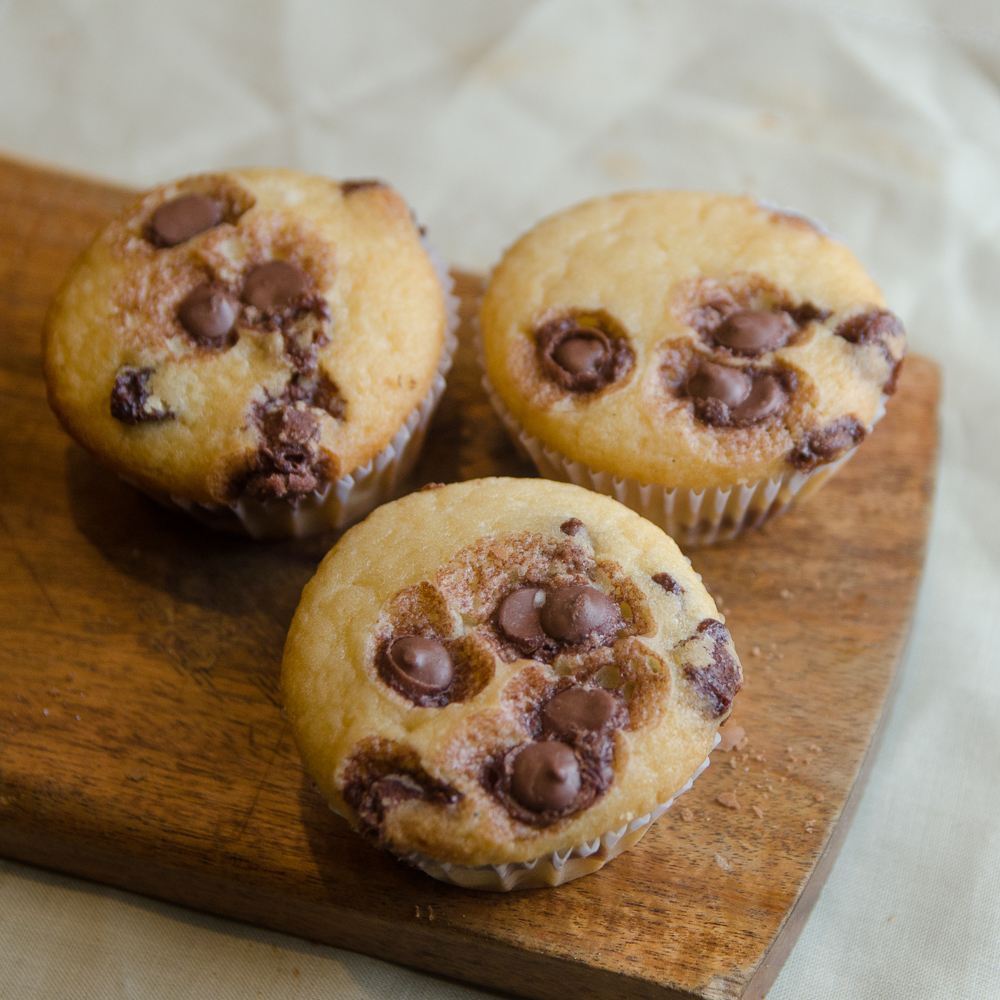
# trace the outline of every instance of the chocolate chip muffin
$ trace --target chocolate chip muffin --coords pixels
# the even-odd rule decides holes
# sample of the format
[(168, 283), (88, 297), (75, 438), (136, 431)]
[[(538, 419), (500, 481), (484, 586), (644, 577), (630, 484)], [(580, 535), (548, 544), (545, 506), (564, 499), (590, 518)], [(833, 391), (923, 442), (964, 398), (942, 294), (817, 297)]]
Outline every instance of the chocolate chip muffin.
[(814, 488), (868, 436), (896, 382), (905, 350), (904, 327), (888, 310), (877, 286), (846, 247), (801, 216), (766, 207), (750, 198), (690, 192), (641, 192), (596, 199), (543, 221), (512, 246), (494, 272), (479, 315), (490, 396), (511, 432), (547, 477), (571, 481), (613, 495), (687, 543), (711, 542), (759, 524)]
[(383, 182), (337, 182), (288, 170), (248, 169), (193, 177), (148, 191), (120, 213), (81, 255), (56, 295), (45, 325), (45, 371), (50, 403), (67, 431), (97, 458), (157, 498), (171, 500), (212, 524), (245, 528), (257, 535), (303, 534), (351, 522), (391, 495), (400, 476), (412, 465), (450, 360), (449, 298), (405, 202)]
[(691, 565), (662, 531), (613, 500), (575, 486), (540, 480), (486, 479), (424, 490), (382, 507), (340, 539), (305, 589), (287, 639), (281, 679), (286, 712), (307, 769), (332, 807), (369, 839), (446, 882), (498, 890), (559, 883), (595, 870), (637, 840), (702, 769), (741, 683), (741, 668), (726, 627)]

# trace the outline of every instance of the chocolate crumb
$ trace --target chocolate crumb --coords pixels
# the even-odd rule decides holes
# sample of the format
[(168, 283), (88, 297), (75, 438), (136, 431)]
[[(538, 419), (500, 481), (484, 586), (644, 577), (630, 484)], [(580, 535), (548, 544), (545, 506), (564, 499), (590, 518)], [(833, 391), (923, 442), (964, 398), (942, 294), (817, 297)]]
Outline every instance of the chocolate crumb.
[(462, 798), (461, 792), (449, 785), (434, 778), (425, 770), (416, 751), (404, 744), (376, 737), (369, 737), (359, 743), (345, 769), (344, 799), (357, 813), (361, 833), (381, 845), (385, 846), (384, 827), (388, 813), (403, 802), (414, 799), (419, 799), (440, 805), (454, 804)]

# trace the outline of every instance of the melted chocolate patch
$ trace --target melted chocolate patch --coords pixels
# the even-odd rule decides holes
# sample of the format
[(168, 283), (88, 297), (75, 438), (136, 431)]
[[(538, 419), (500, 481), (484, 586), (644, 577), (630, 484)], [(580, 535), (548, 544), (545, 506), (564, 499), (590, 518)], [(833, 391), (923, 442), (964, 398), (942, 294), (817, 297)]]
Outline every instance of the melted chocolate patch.
[(443, 806), (459, 802), (463, 795), (455, 788), (430, 776), (423, 766), (416, 751), (404, 744), (372, 736), (359, 744), (345, 767), (344, 799), (357, 813), (361, 833), (381, 846), (386, 846), (384, 826), (388, 813), (404, 801), (419, 799)]
[(808, 302), (795, 307), (784, 309), (800, 329), (805, 327), (814, 322), (823, 322), (832, 315), (832, 311), (818, 307)]
[(789, 462), (800, 471), (811, 471), (819, 465), (834, 461), (867, 437), (867, 431), (863, 425), (853, 417), (847, 416), (836, 421), (824, 429), (811, 432), (803, 439), (789, 455)]
[(685, 591), (674, 579), (671, 575), (665, 572), (662, 572), (652, 576), (652, 580), (667, 592), (679, 596), (683, 595)]
[(883, 391), (888, 395), (892, 395), (896, 389), (899, 374), (903, 361), (902, 353), (897, 359), (894, 354), (890, 345), (893, 340), (905, 343), (905, 329), (899, 318), (887, 310), (874, 310), (848, 318), (835, 329), (834, 333), (853, 344), (879, 346), (890, 365), (890, 374), (883, 387)]
[(563, 388), (576, 393), (591, 393), (599, 391), (624, 378), (634, 364), (634, 355), (624, 334), (610, 318), (599, 315), (585, 317), (581, 315), (564, 317), (549, 321), (536, 331), (537, 352), (541, 368), (545, 376)]
[(110, 397), (110, 409), (112, 417), (121, 422), (128, 425), (172, 419), (174, 415), (162, 401), (150, 395), (148, 385), (153, 369), (143, 369), (124, 365), (117, 373)]
[(708, 655), (700, 657), (698, 662), (684, 665), (684, 674), (701, 697), (708, 711), (708, 715), (713, 718), (719, 718), (731, 709), (733, 699), (742, 686), (742, 674), (728, 630), (723, 623), (715, 619), (705, 619), (698, 625), (695, 635), (686, 641), (704, 647), (704, 640), (708, 640), (708, 648), (701, 650)]
[(239, 314), (239, 303), (224, 285), (209, 283), (197, 287), (185, 297), (178, 307), (177, 318), (183, 328), (201, 345), (213, 347), (221, 346), (232, 330)]
[(294, 499), (318, 489), (328, 482), (332, 471), (330, 460), (319, 447), (320, 429), (319, 418), (303, 403), (294, 404), (283, 399), (256, 410), (255, 418), (263, 437), (254, 465), (238, 493), (262, 501), (285, 498)]
[(569, 536), (574, 536), (582, 531), (587, 532), (584, 523), (580, 520), (574, 517), (567, 520), (560, 525), (560, 531)]
[(147, 238), (156, 246), (162, 248), (172, 247), (220, 224), (223, 219), (223, 209), (219, 203), (203, 194), (185, 194), (165, 202), (154, 211), (147, 229)]

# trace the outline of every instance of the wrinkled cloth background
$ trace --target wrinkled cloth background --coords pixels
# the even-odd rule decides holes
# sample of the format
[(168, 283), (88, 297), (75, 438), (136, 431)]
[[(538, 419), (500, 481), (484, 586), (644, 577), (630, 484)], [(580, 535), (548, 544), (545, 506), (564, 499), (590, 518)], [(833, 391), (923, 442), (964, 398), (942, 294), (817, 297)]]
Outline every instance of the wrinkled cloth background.
[[(1000, 997), (1000, 355), (1000, 4), (993, 0), (883, 0), (854, 6), (816, 0), (613, 0), (421, 0), (205, 2), (201, 0), (0, 0), (0, 149), (139, 186), (191, 172), (242, 164), (290, 165), (337, 177), (383, 176), (402, 190), (447, 256), (457, 265), (485, 270), (514, 238), (544, 215), (587, 197), (631, 187), (675, 186), (748, 192), (818, 217), (855, 249), (908, 327), (912, 347), (944, 364), (943, 451), (932, 539), (912, 641), (885, 742), (847, 842), (794, 952), (769, 995), (775, 999)], [(0, 860), (0, 995), (14, 997), (199, 998), (474, 998), (486, 994), (355, 955), (197, 914)]]

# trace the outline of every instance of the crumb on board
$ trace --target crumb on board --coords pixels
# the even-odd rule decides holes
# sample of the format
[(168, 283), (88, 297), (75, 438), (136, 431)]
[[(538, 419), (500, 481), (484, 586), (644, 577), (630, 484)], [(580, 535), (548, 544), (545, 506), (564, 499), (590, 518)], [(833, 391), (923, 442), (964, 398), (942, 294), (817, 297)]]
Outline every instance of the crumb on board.
[(729, 752), (736, 748), (746, 737), (745, 731), (743, 727), (730, 721), (719, 730), (721, 741), (716, 749), (722, 752)]
[(719, 868), (728, 873), (733, 871), (733, 866), (731, 862), (721, 854), (715, 854), (715, 862)]
[(735, 792), (723, 792), (718, 795), (716, 801), (721, 805), (729, 809), (736, 810), (740, 809), (740, 805), (736, 796)]
[(756, 816), (760, 819), (764, 819), (764, 813), (762, 809), (757, 805), (753, 805), (752, 809)]
[(819, 791), (814, 793), (814, 800), (818, 803), (824, 801), (826, 795), (822, 792)]
[(692, 810), (686, 807), (682, 807), (680, 810), (680, 814), (681, 818), (684, 822), (689, 822), (693, 821), (694, 817)]

